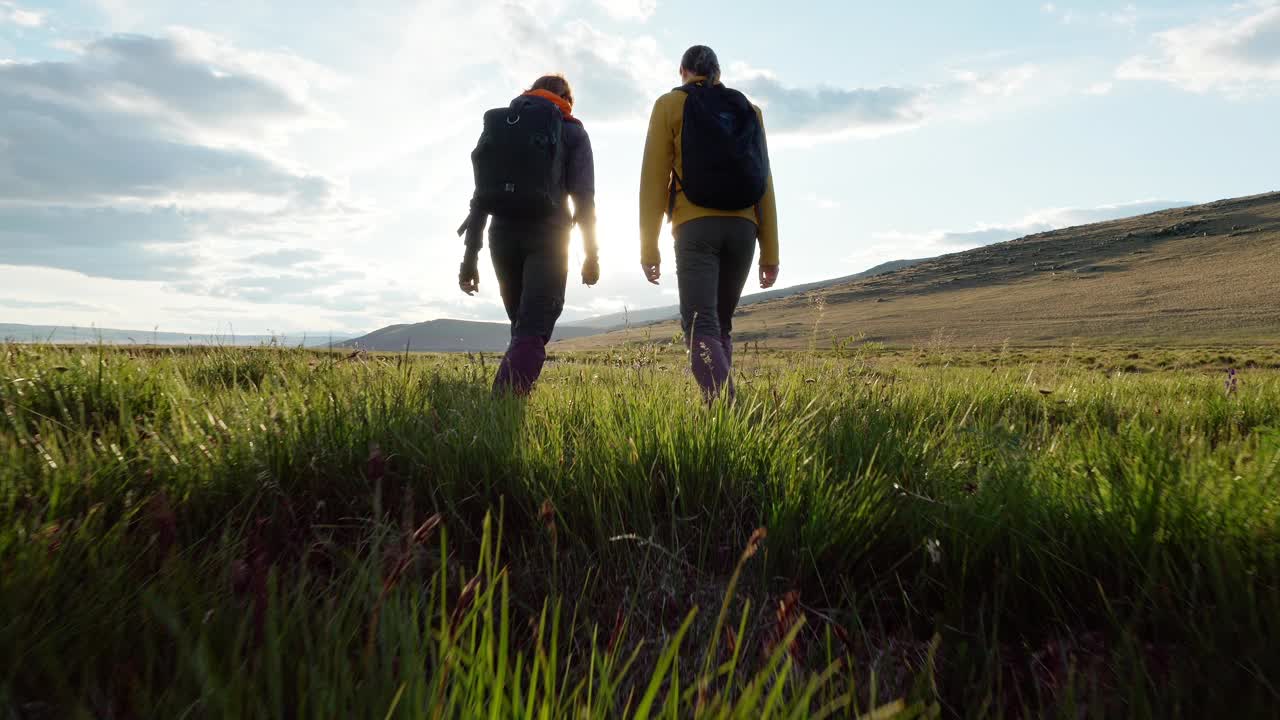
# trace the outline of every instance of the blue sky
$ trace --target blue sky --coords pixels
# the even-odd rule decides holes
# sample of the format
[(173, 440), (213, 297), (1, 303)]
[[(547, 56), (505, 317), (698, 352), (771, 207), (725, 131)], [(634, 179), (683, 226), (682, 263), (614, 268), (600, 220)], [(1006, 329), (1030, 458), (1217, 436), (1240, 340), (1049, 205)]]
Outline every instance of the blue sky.
[(542, 72), (567, 73), (596, 150), (604, 279), (594, 290), (570, 284), (566, 319), (673, 302), (673, 272), (659, 289), (645, 284), (638, 268), (636, 191), (645, 120), (656, 95), (677, 84), (678, 57), (690, 43), (716, 47), (729, 84), (745, 90), (765, 111), (779, 199), (783, 286), (850, 274), (887, 260), (953, 252), (1031, 232), (1166, 207), (1279, 189), (1280, 0), (1228, 3), (984, 2), (701, 2), (696, 13), (670, 0), (513, 0), (343, 3), (170, 0), (0, 0), (0, 321), (200, 332), (352, 332), (438, 317), (503, 320), (492, 272), (484, 266), (481, 296), (467, 299), (454, 286), (461, 245), (454, 234), (470, 193), (469, 155), (485, 108), (502, 105)]

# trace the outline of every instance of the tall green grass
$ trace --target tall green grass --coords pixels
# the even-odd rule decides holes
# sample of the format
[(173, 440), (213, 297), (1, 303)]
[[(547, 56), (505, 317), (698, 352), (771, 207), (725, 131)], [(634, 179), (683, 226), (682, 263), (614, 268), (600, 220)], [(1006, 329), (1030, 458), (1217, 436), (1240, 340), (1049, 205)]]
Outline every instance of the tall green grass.
[(417, 717), (702, 716), (855, 717), (1197, 716), (1229, 706), (1242, 716), (1270, 715), (1278, 698), (1280, 375), (1253, 369), (1230, 395), (1217, 374), (1201, 369), (1136, 374), (1098, 371), (1064, 356), (1032, 361), (896, 356), (843, 349), (836, 355), (739, 355), (737, 405), (704, 408), (684, 370), (684, 354), (668, 346), (556, 359), (529, 403), (489, 395), (493, 358), (334, 355), (282, 349), (131, 350), (0, 347), (0, 706), (19, 717)]

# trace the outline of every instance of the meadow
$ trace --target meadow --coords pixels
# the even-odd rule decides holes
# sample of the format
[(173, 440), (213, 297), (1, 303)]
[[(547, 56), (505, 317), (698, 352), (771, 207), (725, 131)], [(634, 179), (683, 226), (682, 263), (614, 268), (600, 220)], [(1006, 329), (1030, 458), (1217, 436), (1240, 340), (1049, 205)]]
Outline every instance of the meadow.
[(738, 402), (703, 407), (679, 346), (663, 342), (601, 352), (558, 353), (528, 403), (489, 394), (497, 357), (330, 353), (291, 349), (0, 346), (0, 714), (17, 718), (870, 717), (1271, 717), (1280, 699), (1280, 354), (1275, 348), (887, 348), (855, 342), (807, 352), (737, 351)]

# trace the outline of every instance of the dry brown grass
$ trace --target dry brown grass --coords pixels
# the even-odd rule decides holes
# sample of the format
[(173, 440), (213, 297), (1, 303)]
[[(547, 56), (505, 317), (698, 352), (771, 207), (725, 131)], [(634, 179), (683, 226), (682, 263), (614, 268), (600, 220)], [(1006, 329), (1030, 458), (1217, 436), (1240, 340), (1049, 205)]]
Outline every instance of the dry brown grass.
[[(735, 324), (737, 339), (783, 349), (829, 346), (832, 341), (858, 337), (895, 346), (946, 345), (1046, 345), (1114, 343), (1135, 344), (1273, 343), (1280, 338), (1280, 195), (1272, 193), (1034, 235), (988, 247), (940, 257), (897, 272), (824, 289), (821, 316), (811, 292), (744, 308)], [(679, 328), (672, 322), (558, 343), (561, 348), (588, 349), (609, 347), (650, 338), (669, 339)]]

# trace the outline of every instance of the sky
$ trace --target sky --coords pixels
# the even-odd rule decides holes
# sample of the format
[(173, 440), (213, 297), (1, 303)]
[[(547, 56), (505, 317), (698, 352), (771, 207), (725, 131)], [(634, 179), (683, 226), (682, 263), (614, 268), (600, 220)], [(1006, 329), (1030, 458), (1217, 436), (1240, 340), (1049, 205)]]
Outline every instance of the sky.
[[(644, 282), (639, 266), (637, 191), (646, 120), (655, 98), (679, 83), (679, 57), (690, 44), (708, 44), (720, 55), (726, 83), (747, 93), (764, 111), (780, 215), (781, 287), (851, 274), (888, 260), (938, 256), (1047, 229), (1280, 189), (1280, 0), (1236, 2), (915, 2), (707, 0), (694, 4), (662, 0), (307, 0), (0, 0), (0, 322), (211, 333), (360, 333), (391, 324), (441, 318), (505, 321), (486, 253), (478, 297), (463, 296), (455, 284), (462, 246), (456, 234), (472, 190), (469, 158), (486, 109), (503, 106), (541, 74), (563, 71), (575, 86), (576, 111), (591, 135), (596, 159), (603, 280), (587, 289), (571, 274), (564, 320), (675, 302), (674, 259), (664, 230), (665, 279), (657, 289)], [(575, 234), (572, 260), (584, 256)]]

